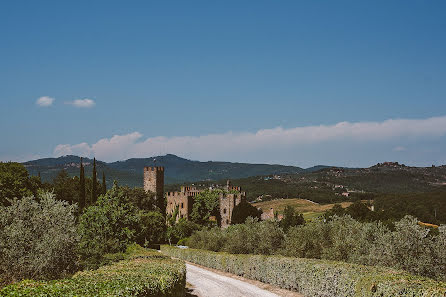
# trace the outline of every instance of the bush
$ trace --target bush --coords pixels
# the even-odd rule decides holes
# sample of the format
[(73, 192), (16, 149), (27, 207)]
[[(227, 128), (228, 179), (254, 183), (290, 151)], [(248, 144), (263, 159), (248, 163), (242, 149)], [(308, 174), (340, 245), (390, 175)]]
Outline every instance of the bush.
[(258, 222), (257, 219), (248, 218), (245, 224), (232, 225), (223, 230), (219, 228), (207, 229), (196, 232), (189, 238), (189, 245), (194, 248), (199, 248), (216, 251), (223, 251), (242, 254), (250, 253), (259, 254), (272, 254), (280, 248), (284, 237), (284, 233), (280, 227), (278, 222), (274, 221), (266, 221)]
[(215, 227), (211, 229), (206, 229), (200, 230), (192, 234), (192, 235), (188, 240), (188, 245), (195, 248), (200, 249), (204, 249), (214, 251), (219, 251), (225, 243), (226, 239), (222, 229), (218, 227)]
[(355, 220), (348, 216), (339, 217), (335, 216), (326, 222), (319, 220), (313, 221), (304, 226), (292, 227), (287, 234), (281, 254), (288, 256), (337, 260), (360, 264), (385, 266), (405, 270), (411, 273), (435, 278), (441, 280), (446, 280), (445, 273), (445, 257), (444, 249), (446, 245), (445, 227), (440, 227), (439, 236), (432, 235), (428, 229), (419, 225), (417, 219), (407, 216), (395, 224), (395, 230), (391, 231), (380, 222), (362, 223)]
[(46, 296), (50, 297), (57, 296), (118, 296), (181, 297), (185, 296), (186, 271), (184, 263), (178, 260), (173, 260), (153, 250), (145, 250), (138, 246), (131, 246), (124, 254), (125, 260), (106, 266), (101, 267), (97, 270), (78, 272), (72, 278), (46, 282), (30, 281), (23, 281), (19, 283), (7, 286), (0, 290), (0, 296), (21, 296), (25, 297), (38, 296)]
[(201, 229), (201, 226), (191, 221), (189, 221), (183, 218), (181, 218), (173, 225), (168, 227), (167, 229), (166, 236), (169, 242), (169, 243), (174, 244), (178, 242), (180, 240), (189, 237), (196, 231)]
[(80, 217), (79, 226), (80, 241), (79, 244), (79, 253), (84, 267), (89, 268), (97, 268), (101, 262), (103, 255), (110, 253), (116, 253), (125, 251), (127, 245), (135, 241), (136, 239), (139, 220), (138, 219), (136, 207), (127, 201), (122, 191), (119, 187), (115, 186), (105, 194), (107, 195), (100, 196), (96, 204), (88, 207)]
[(378, 296), (382, 297), (405, 296), (444, 296), (446, 292), (446, 284), (422, 277), (417, 277), (402, 271), (378, 267), (374, 267), (324, 260), (293, 258), (278, 256), (244, 255), (236, 255), (219, 252), (219, 253), (194, 249), (183, 249), (167, 246), (161, 246), (161, 250), (168, 255), (208, 267), (221, 270), (277, 286), (282, 288), (296, 291), (307, 296)]
[(70, 273), (76, 269), (76, 249), (78, 238), (75, 225), (75, 206), (71, 206), (66, 202), (55, 200), (54, 195), (50, 193), (41, 193), (38, 202), (32, 197), (25, 197), (20, 200), (16, 199), (11, 201), (11, 205), (6, 207), (0, 207), (0, 277), (8, 281), (26, 278), (45, 279), (56, 278), (66, 273)]

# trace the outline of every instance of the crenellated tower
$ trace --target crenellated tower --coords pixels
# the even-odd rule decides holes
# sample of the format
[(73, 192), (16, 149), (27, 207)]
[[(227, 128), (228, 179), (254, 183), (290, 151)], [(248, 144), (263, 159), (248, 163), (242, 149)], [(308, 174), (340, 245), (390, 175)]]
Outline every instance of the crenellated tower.
[(164, 167), (144, 167), (144, 189), (146, 192), (149, 191), (155, 193), (156, 204), (161, 210), (163, 214), (165, 212), (164, 189)]

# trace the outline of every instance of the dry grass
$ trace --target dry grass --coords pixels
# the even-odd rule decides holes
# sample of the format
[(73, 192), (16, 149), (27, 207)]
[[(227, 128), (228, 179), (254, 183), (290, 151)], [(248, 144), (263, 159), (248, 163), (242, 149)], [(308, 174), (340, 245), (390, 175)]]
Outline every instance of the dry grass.
[[(271, 207), (275, 211), (279, 211), (279, 213), (283, 213), (284, 208), (287, 206), (292, 206), (297, 211), (301, 213), (307, 214), (311, 216), (310, 214), (318, 213), (322, 213), (332, 208), (334, 204), (318, 204), (307, 200), (294, 198), (295, 199), (280, 199), (268, 201), (254, 203), (253, 205), (260, 208), (264, 211), (269, 211)], [(343, 202), (339, 204), (344, 208), (345, 208), (352, 204), (351, 202)]]

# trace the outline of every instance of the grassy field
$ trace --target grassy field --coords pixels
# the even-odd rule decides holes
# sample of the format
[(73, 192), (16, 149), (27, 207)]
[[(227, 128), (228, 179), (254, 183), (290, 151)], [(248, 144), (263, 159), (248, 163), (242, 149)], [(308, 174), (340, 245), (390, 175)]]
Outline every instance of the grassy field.
[[(261, 208), (264, 212), (268, 211), (272, 208), (277, 211), (281, 214), (286, 206), (292, 206), (297, 212), (303, 213), (305, 220), (310, 220), (321, 215), (326, 211), (332, 208), (334, 204), (321, 204), (315, 203), (311, 201), (303, 199), (293, 198), (295, 199), (281, 199), (259, 202), (252, 204), (256, 207)], [(343, 202), (339, 204), (344, 208), (345, 208), (352, 204), (351, 202)]]

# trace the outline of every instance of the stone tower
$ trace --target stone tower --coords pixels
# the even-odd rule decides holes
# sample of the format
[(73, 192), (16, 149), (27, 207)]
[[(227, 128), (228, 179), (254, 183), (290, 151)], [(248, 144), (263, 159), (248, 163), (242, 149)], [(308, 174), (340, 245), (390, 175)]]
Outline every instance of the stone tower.
[(161, 210), (163, 214), (165, 212), (164, 193), (164, 167), (144, 167), (144, 189), (146, 192), (149, 191), (155, 193), (156, 204)]

